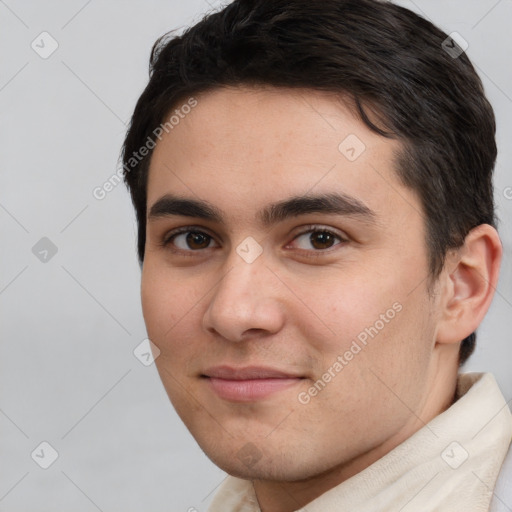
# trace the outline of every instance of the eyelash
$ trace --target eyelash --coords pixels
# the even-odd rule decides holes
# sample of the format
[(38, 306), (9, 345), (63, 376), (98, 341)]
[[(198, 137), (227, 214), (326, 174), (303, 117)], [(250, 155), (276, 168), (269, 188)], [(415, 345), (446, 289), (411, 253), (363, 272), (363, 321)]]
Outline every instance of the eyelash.
[[(165, 236), (160, 245), (164, 248), (169, 249), (173, 252), (189, 256), (193, 256), (198, 253), (200, 253), (209, 248), (195, 250), (189, 249), (189, 250), (170, 248), (173, 239), (179, 235), (185, 233), (197, 233), (205, 235), (211, 239), (215, 240), (213, 236), (209, 234), (205, 231), (195, 226), (186, 226), (172, 231)], [(340, 234), (335, 232), (332, 230), (320, 225), (308, 225), (304, 230), (296, 234), (293, 239), (292, 242), (301, 236), (310, 233), (319, 232), (326, 233), (333, 236), (338, 239), (340, 243), (326, 249), (311, 250), (305, 249), (300, 249), (298, 250), (310, 253), (312, 257), (319, 256), (326, 253), (330, 253), (336, 246), (348, 242), (348, 239)]]

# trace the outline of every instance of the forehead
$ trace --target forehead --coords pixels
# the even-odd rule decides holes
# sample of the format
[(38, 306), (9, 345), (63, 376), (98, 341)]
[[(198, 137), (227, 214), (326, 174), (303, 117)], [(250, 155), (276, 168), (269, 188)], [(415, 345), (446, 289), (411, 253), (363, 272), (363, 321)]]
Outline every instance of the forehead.
[(330, 93), (298, 89), (245, 87), (219, 89), (196, 96), (197, 105), (187, 114), (158, 142), (151, 159), (148, 184), (148, 205), (150, 206), (164, 194), (170, 192), (183, 196), (201, 198), (231, 210), (259, 210), (262, 204), (278, 201), (290, 196), (335, 192), (363, 199), (364, 204), (373, 203), (372, 209), (377, 210), (394, 201), (396, 207), (397, 194), (411, 194), (403, 207), (418, 206), (417, 198), (402, 186), (395, 173), (395, 157), (400, 148), (399, 141), (386, 139), (373, 132), (357, 117), (344, 97)]

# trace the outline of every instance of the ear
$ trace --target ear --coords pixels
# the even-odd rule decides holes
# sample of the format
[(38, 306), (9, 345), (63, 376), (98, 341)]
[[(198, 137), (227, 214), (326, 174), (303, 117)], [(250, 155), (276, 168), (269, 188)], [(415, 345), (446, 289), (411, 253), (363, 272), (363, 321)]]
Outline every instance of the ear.
[(491, 226), (487, 224), (482, 224), (470, 231), (467, 236), (464, 244), (454, 255), (447, 257), (443, 274), (443, 292), (441, 318), (438, 324), (436, 343), (451, 344), (458, 343), (475, 331), (483, 319), (489, 308), (497, 285), (503, 249), (497, 231)]

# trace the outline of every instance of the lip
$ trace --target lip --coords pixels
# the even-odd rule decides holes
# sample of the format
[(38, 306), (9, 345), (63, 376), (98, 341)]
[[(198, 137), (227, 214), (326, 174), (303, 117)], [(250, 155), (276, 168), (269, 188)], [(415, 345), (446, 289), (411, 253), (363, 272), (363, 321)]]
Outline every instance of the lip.
[(207, 381), (211, 389), (221, 398), (225, 400), (239, 402), (248, 402), (261, 400), (295, 385), (303, 379), (304, 377), (277, 369), (268, 367), (251, 366), (240, 368), (235, 368), (227, 366), (218, 366), (207, 369), (202, 375)]
[(212, 367), (203, 372), (203, 376), (229, 380), (242, 380), (265, 379), (282, 379), (299, 378), (302, 376), (269, 367), (257, 366), (249, 366), (237, 368), (225, 365)]

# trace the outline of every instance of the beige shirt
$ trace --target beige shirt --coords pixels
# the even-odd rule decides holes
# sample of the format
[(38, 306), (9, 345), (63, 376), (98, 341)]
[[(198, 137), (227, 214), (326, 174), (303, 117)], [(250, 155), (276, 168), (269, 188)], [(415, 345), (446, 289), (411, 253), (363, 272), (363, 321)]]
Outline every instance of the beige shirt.
[[(307, 512), (488, 512), (498, 475), (512, 440), (512, 415), (492, 374), (467, 373), (459, 375), (457, 391), (458, 398), (452, 406), (434, 419), (408, 439), (366, 469), (323, 494), (299, 511)], [(208, 511), (213, 512), (260, 512), (252, 482), (228, 476), (218, 491)]]

